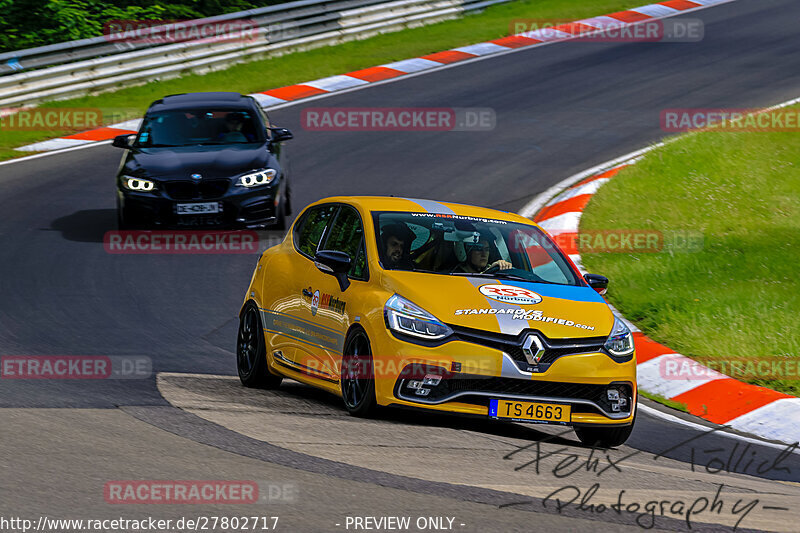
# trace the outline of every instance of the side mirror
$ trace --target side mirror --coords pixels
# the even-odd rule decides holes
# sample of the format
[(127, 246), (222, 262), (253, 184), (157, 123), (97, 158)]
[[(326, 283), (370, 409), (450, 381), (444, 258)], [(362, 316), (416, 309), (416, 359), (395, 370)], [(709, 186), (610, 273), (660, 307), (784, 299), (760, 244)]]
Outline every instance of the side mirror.
[(289, 129), (283, 128), (270, 128), (272, 135), (272, 142), (280, 142), (289, 140), (293, 139), (293, 135)]
[(124, 135), (119, 135), (115, 137), (112, 142), (112, 146), (120, 148), (131, 148), (133, 138), (136, 134), (126, 134)]
[(318, 250), (314, 259), (316, 267), (322, 272), (333, 275), (338, 280), (342, 293), (349, 287), (350, 282), (347, 274), (350, 270), (351, 266), (351, 258), (347, 253), (339, 251), (327, 250)]
[(604, 276), (596, 274), (590, 274), (588, 273), (583, 276), (588, 285), (596, 291), (601, 295), (603, 295), (607, 292), (607, 288), (609, 283), (609, 279)]

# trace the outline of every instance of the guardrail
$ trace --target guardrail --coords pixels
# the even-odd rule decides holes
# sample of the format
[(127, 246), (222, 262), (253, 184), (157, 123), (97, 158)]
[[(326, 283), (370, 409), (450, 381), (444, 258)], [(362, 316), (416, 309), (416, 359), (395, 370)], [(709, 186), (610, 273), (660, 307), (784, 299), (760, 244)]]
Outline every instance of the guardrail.
[[(110, 35), (0, 54), (0, 107), (18, 107), (31, 105), (47, 100), (65, 99), (192, 73), (200, 73), (226, 68), (236, 63), (324, 46), (454, 18), (466, 12), (475, 11), (512, 0), (302, 0), (288, 3), (192, 21), (195, 25), (211, 25), (245, 19), (254, 22), (253, 38), (245, 40), (216, 40), (210, 38), (165, 44), (159, 43), (115, 41)], [(165, 32), (176, 26), (169, 24), (152, 30)]]

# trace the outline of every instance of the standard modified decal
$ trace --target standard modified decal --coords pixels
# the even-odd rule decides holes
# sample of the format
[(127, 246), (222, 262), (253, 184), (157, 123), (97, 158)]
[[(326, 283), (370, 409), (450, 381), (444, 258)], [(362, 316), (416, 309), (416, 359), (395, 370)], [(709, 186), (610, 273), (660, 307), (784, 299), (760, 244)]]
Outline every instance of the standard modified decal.
[(538, 294), (525, 288), (508, 285), (498, 285), (483, 285), (478, 290), (486, 297), (505, 303), (517, 305), (533, 305), (542, 302), (542, 297)]

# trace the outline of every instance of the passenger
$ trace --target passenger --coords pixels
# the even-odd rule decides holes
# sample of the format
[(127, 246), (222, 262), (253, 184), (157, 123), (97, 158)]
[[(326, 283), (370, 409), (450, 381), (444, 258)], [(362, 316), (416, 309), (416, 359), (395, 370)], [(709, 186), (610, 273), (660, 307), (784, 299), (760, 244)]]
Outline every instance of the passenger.
[(505, 270), (513, 268), (512, 263), (501, 259), (489, 264), (488, 263), (491, 247), (490, 241), (481, 235), (476, 243), (473, 237), (466, 238), (463, 244), (466, 258), (452, 270), (452, 272), (469, 273), (482, 273), (496, 266), (500, 270)]
[(415, 266), (409, 255), (410, 247), (415, 237), (413, 231), (409, 229), (405, 223), (400, 222), (388, 224), (381, 229), (381, 240), (383, 244), (383, 264), (385, 268), (392, 269), (413, 270)]

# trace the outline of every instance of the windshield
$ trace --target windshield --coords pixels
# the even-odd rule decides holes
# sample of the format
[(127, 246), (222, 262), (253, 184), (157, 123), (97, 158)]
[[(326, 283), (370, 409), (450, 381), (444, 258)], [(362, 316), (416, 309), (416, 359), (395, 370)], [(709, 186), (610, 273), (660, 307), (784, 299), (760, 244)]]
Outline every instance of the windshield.
[(265, 131), (258, 126), (259, 122), (250, 111), (236, 109), (214, 110), (175, 110), (149, 113), (146, 117), (135, 142), (136, 147), (171, 147), (222, 144), (264, 143), (265, 139)]
[(546, 234), (535, 226), (486, 218), (426, 213), (400, 212), (374, 212), (373, 216), (376, 228), (381, 265), (386, 269), (417, 271), (446, 275), (486, 277), (579, 286), (583, 284), (561, 252)]

